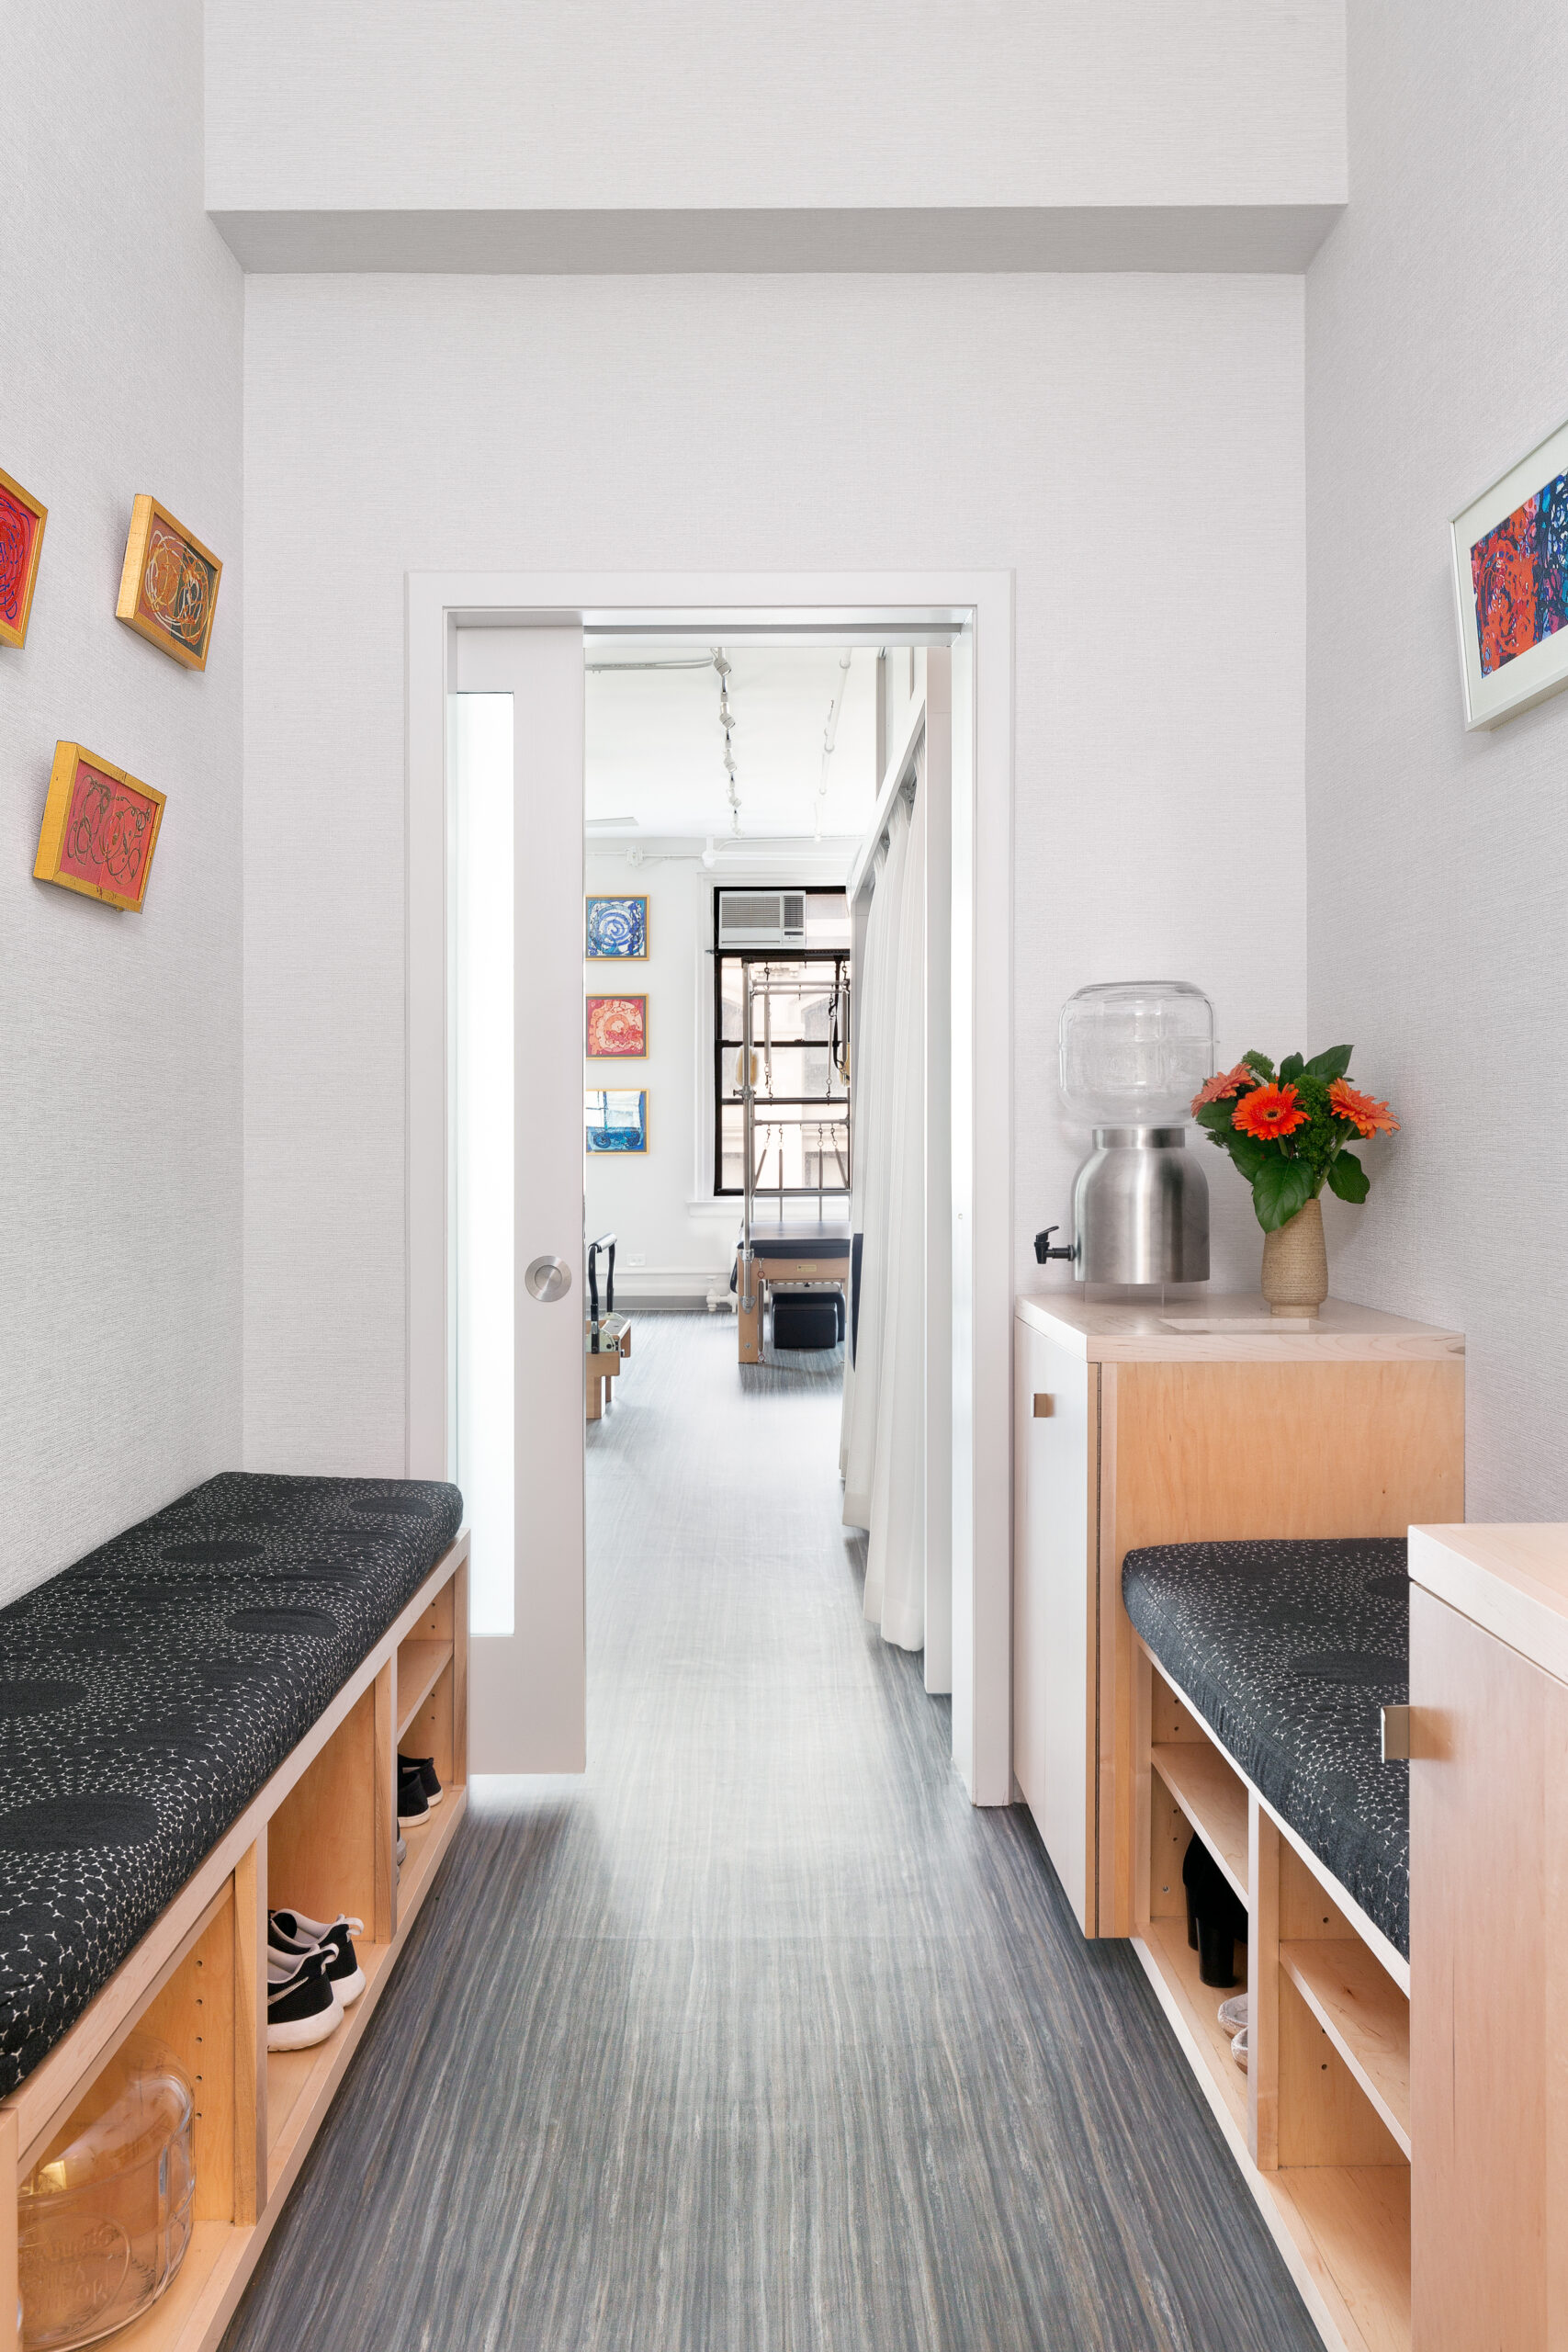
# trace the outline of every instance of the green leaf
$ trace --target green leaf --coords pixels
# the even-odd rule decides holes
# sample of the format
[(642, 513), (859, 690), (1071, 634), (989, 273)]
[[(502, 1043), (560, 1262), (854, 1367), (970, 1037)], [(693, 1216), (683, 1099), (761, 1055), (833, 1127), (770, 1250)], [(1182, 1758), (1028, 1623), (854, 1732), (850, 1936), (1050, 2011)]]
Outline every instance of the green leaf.
[(1259, 1171), (1271, 1155), (1268, 1147), (1258, 1139), (1237, 1133), (1232, 1136), (1229, 1147), (1232, 1158), (1238, 1170), (1248, 1182), (1254, 1182)]
[(1278, 1229), (1289, 1221), (1312, 1195), (1314, 1188), (1312, 1171), (1303, 1162), (1270, 1156), (1258, 1172), (1253, 1185), (1255, 1206), (1259, 1224), (1267, 1233)]
[(1301, 1054), (1292, 1054), (1285, 1058), (1279, 1067), (1279, 1083), (1282, 1085), (1293, 1082), (1299, 1079), (1306, 1066)]
[(1332, 1191), (1341, 1199), (1359, 1204), (1366, 1200), (1370, 1192), (1370, 1181), (1360, 1162), (1351, 1151), (1341, 1151), (1330, 1164), (1327, 1181)]
[(1274, 1066), (1267, 1057), (1257, 1051), (1247, 1051), (1242, 1057), (1243, 1062), (1249, 1068), (1265, 1082), (1273, 1082), (1275, 1076)]
[(1306, 1073), (1329, 1083), (1347, 1075), (1354, 1048), (1348, 1044), (1332, 1047), (1314, 1057), (1304, 1065)]

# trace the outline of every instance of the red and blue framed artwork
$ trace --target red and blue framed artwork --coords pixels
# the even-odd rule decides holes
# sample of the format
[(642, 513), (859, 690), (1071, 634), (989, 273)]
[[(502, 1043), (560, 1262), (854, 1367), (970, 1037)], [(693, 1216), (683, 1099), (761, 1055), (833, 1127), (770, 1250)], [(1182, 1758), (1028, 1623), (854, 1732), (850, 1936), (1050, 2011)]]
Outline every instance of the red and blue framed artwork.
[(1568, 681), (1568, 425), (1563, 426), (1454, 517), (1451, 526), (1467, 727), (1490, 727), (1559, 691)]
[(25, 644), (48, 510), (8, 474), (0, 469), (0, 643), (20, 649)]

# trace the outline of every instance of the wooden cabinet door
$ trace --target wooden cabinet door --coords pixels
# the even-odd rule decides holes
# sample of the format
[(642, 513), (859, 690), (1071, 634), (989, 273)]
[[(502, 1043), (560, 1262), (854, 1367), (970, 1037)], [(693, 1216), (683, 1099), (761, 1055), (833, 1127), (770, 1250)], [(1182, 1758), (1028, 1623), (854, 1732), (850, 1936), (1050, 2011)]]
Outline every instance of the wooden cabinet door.
[(1568, 1689), (1421, 1588), (1412, 1588), (1411, 1980), (1413, 2352), (1562, 2352), (1568, 2335)]
[(1096, 1475), (1098, 1368), (1074, 1356), (1021, 1319), (1015, 1327), (1014, 1772), (1081, 1928), (1096, 1933), (1094, 1805), (1096, 1609), (1090, 1496)]

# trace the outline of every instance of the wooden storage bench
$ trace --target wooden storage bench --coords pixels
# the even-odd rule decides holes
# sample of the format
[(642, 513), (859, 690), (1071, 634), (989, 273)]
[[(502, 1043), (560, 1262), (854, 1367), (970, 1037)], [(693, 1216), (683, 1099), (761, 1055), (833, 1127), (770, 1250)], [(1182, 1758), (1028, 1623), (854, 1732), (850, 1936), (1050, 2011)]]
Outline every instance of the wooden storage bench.
[[(219, 2343), (464, 1812), (467, 1794), (468, 1535), (438, 1530), (425, 1546), (439, 1553), (425, 1573), (396, 1515), (416, 1496), (457, 1493), (385, 1482), (353, 1482), (349, 1510), (367, 1515), (366, 1541), (347, 1523), (335, 1548), (342, 1591), (362, 1597), (369, 1577), (384, 1620), (388, 1589), (412, 1588), (368, 1645), (347, 1675), (98, 1989), (0, 2104), (0, 2157), (17, 2185), (61, 2134), (130, 2030), (145, 2026), (173, 2049), (194, 2086), (195, 2229), (183, 2265), (160, 2301), (109, 2340), (126, 2352), (205, 2352)], [(310, 2050), (266, 2052), (266, 1914), (269, 1906), (362, 1917), (367, 1933), (355, 1940), (367, 1985), (334, 2032)], [(269, 1568), (268, 1510), (256, 1502), (254, 1537), (242, 1560), (209, 1566), (223, 1580), (217, 1602), (196, 1561), (192, 1609), (227, 1609), (234, 1651), (269, 1640), (250, 1631), (265, 1609), (232, 1605), (284, 1586), (283, 1616), (307, 1586), (331, 1593), (330, 1557)], [(400, 1875), (396, 1863), (396, 1753), (400, 1741), (434, 1758), (445, 1794), (424, 1823), (408, 1827)], [(0, 2199), (0, 2352), (17, 2346), (17, 2209), (15, 2196)], [(74, 1577), (78, 1598), (112, 1584), (112, 1547), (42, 1589), (53, 1607), (69, 1611)], [(177, 1559), (192, 1498), (131, 1534), (153, 1539), (150, 1558)], [(245, 1688), (267, 1687), (276, 1708), (277, 1674), (265, 1657), (253, 1668), (230, 1657), (226, 1673), (236, 1709)], [(235, 1487), (347, 1488), (352, 1482), (250, 1481)], [(7, 1817), (0, 1814), (0, 1871)]]
[[(1192, 1700), (1139, 1636), (1135, 1649), (1136, 1796), (1135, 1948), (1325, 2343), (1345, 2352), (1401, 2352), (1411, 2345), (1409, 1962), (1293, 1825), (1248, 1778)], [(1247, 1909), (1250, 2064), (1243, 2073), (1216, 2015), (1223, 1994), (1200, 1983), (1198, 1955), (1188, 1948), (1181, 1867), (1190, 1831), (1201, 1838)]]

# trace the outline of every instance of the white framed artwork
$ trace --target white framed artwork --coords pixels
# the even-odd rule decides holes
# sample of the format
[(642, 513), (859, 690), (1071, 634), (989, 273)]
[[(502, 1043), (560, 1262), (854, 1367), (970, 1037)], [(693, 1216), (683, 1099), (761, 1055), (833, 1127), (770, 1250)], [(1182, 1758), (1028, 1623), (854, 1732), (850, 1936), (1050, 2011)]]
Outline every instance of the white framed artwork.
[(1450, 534), (1467, 729), (1493, 727), (1568, 685), (1568, 422), (1452, 517)]

